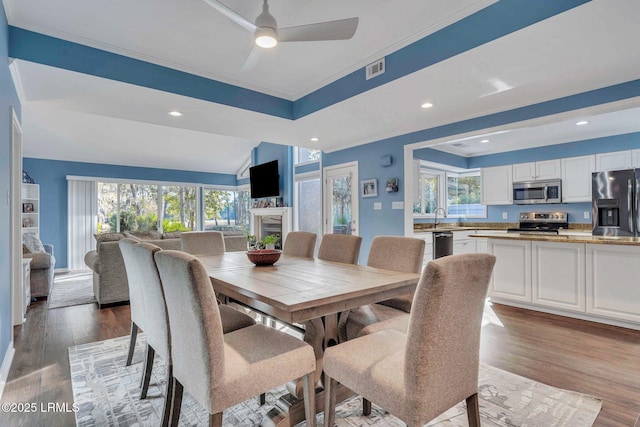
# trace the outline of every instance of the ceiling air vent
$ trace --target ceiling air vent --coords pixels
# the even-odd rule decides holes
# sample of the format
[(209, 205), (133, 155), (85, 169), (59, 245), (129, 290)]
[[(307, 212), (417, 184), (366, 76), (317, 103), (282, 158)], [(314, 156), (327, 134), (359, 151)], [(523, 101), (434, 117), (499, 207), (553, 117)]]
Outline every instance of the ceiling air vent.
[(366, 80), (368, 80), (379, 75), (384, 73), (385, 71), (385, 58), (382, 58), (366, 66)]

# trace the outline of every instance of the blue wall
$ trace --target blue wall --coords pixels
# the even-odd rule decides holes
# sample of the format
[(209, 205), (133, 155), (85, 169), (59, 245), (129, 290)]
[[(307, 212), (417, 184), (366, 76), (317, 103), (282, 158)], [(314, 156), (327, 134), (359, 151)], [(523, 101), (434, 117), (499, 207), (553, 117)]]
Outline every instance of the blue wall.
[(292, 206), (293, 202), (293, 185), (292, 181), (293, 161), (293, 147), (265, 142), (261, 142), (257, 147), (253, 149), (252, 156), (252, 164), (257, 165), (275, 160), (278, 161), (279, 184), (280, 190), (280, 195), (283, 199), (284, 206)]
[(236, 175), (134, 167), (89, 163), (59, 161), (28, 158), (24, 158), (23, 163), (24, 168), (40, 187), (40, 234), (42, 242), (55, 245), (56, 268), (66, 268), (68, 264), (67, 255), (67, 175), (125, 179), (176, 182), (236, 186)]
[[(15, 110), (19, 119), (21, 107), (8, 67), (8, 26), (3, 4), (0, 4), (0, 195), (10, 194), (11, 180), (10, 176), (11, 166), (11, 108)], [(11, 220), (9, 204), (2, 202), (0, 206), (0, 365), (4, 359), (8, 349), (12, 334), (11, 303), (11, 244), (10, 240)]]

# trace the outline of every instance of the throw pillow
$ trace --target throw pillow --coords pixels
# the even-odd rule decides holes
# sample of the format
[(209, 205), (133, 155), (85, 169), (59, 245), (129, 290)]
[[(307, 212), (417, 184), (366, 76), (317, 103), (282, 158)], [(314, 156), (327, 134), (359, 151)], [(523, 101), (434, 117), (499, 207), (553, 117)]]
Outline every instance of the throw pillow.
[(104, 233), (100, 234), (95, 234), (94, 236), (96, 240), (96, 245), (98, 246), (103, 242), (114, 241), (118, 241), (126, 237), (125, 234), (121, 233)]
[(162, 239), (166, 239), (179, 238), (182, 232), (178, 231), (174, 232), (170, 232), (164, 233), (162, 235)]
[(23, 235), (23, 243), (26, 247), (29, 253), (38, 253), (45, 252), (44, 246), (42, 244), (38, 236), (32, 233), (27, 233)]
[(142, 240), (153, 240), (160, 239), (160, 235), (157, 231), (149, 230), (147, 231), (136, 231), (134, 232), (130, 231), (126, 231), (123, 233), (129, 237), (134, 238)]

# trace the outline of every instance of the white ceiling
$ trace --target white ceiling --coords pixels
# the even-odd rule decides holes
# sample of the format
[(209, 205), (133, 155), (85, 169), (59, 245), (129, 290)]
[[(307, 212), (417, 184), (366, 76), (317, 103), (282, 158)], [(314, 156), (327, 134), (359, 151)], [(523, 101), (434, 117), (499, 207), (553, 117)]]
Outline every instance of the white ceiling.
[[(327, 152), (549, 100), (640, 78), (636, 17), (640, 15), (640, 3), (636, 0), (596, 0), (294, 121), (19, 60), (11, 65), (21, 93), (25, 157), (30, 157), (228, 173), (235, 173), (260, 141), (317, 147)], [(272, 0), (270, 9), (281, 27), (359, 16), (360, 24), (355, 37), (350, 41), (283, 43), (272, 51), (262, 52), (252, 68), (242, 69), (251, 51), (251, 35), (200, 0), (139, 0), (135, 2), (4, 0), (8, 21), (12, 25), (293, 100), (488, 5), (491, 1), (410, 1), (354, 0), (350, 1)], [(463, 155), (477, 155), (614, 134), (640, 131), (640, 101), (619, 104), (593, 114), (588, 126), (576, 127), (574, 116), (548, 117), (525, 129), (492, 136), (489, 144), (440, 145), (436, 148)], [(224, 3), (251, 20), (260, 12), (260, 0)], [(166, 114), (174, 108), (186, 113), (176, 119)], [(427, 111), (418, 108), (427, 99), (435, 104)], [(314, 145), (308, 141), (313, 135), (321, 139)]]

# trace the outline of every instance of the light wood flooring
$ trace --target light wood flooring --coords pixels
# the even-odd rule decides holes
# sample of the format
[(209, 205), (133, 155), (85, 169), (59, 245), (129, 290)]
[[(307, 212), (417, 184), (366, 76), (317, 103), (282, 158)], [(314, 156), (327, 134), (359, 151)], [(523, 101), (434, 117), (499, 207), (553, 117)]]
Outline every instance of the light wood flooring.
[[(551, 385), (594, 395), (604, 399), (603, 407), (594, 425), (600, 427), (634, 427), (640, 412), (640, 332), (494, 304), (486, 312), (493, 321), (482, 328), (481, 360), (485, 363)], [(95, 304), (47, 310), (46, 301), (39, 301), (30, 306), (25, 324), (15, 328), (16, 352), (1, 402), (25, 402), (32, 403), (67, 402), (70, 406), (73, 401), (69, 372), (67, 347), (129, 334), (129, 306), (118, 306), (99, 310)], [(0, 426), (75, 426), (74, 413), (36, 413), (9, 414), (0, 412)]]

